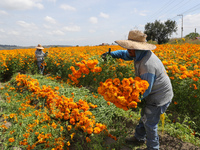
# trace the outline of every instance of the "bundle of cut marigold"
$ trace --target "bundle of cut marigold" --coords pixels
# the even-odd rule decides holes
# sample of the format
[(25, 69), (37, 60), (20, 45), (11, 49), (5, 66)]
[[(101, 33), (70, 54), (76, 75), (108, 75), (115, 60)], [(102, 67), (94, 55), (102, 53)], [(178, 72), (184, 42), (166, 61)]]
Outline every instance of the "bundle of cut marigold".
[(98, 87), (98, 93), (102, 95), (106, 101), (108, 101), (114, 104), (119, 108), (121, 108), (126, 111), (131, 108), (137, 108), (137, 103), (140, 102), (140, 95), (141, 95), (145, 94), (143, 93), (148, 89), (149, 83), (145, 80), (140, 79), (142, 78), (136, 77), (134, 79), (132, 77), (128, 78), (124, 78), (121, 82), (119, 78), (112, 79), (108, 79), (104, 82), (100, 82), (100, 87)]

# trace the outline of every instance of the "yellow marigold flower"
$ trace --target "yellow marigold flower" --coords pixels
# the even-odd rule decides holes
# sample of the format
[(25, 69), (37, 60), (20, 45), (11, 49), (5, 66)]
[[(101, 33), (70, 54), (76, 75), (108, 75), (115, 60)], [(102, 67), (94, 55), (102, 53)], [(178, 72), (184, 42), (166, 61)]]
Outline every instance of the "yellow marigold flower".
[(61, 133), (63, 130), (64, 130), (62, 125), (60, 128)]
[(16, 115), (13, 113), (12, 112), (9, 116), (11, 117), (9, 118), (12, 118)]
[(75, 134), (76, 133), (73, 133), (70, 135), (71, 137), (72, 140), (73, 138)]
[(68, 140), (67, 145), (68, 146), (70, 146), (70, 142)]

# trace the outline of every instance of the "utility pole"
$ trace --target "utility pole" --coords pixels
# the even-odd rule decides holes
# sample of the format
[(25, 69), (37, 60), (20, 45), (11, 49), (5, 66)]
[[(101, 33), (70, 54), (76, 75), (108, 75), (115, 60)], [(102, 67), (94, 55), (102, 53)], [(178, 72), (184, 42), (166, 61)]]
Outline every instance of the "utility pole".
[(181, 34), (181, 38), (183, 38), (183, 14), (180, 14), (176, 16), (182, 16), (182, 21)]

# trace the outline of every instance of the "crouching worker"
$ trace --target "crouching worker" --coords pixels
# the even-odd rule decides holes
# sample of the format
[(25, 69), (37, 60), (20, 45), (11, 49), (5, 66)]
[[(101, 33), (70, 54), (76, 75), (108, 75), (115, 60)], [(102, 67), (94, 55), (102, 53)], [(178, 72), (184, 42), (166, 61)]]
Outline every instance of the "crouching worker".
[[(125, 139), (127, 143), (136, 145), (140, 144), (144, 144), (146, 141), (147, 150), (159, 150), (159, 137), (157, 132), (158, 124), (160, 119), (160, 115), (164, 113), (167, 109), (171, 102), (173, 97), (173, 91), (170, 79), (167, 74), (164, 66), (161, 61), (151, 50), (155, 50), (157, 46), (147, 43), (146, 40), (147, 35), (137, 30), (129, 31), (128, 40), (121, 40), (115, 41), (118, 45), (128, 50), (119, 50), (111, 52), (110, 55), (114, 58), (119, 58), (130, 61), (133, 60), (135, 69), (135, 76), (137, 76), (144, 80), (148, 81), (149, 85), (148, 89), (147, 89), (143, 95), (142, 101), (144, 101), (145, 105), (142, 109), (141, 114), (141, 118), (135, 130), (135, 134)], [(104, 58), (110, 53), (104, 53), (102, 56)]]
[(41, 50), (44, 49), (41, 44), (38, 44), (37, 48), (36, 46), (35, 49), (36, 47), (35, 56), (37, 60), (37, 64), (40, 75), (41, 74), (45, 73), (44, 72), (45, 66), (43, 65), (42, 67), (43, 60), (44, 62), (44, 57), (46, 57), (48, 53), (48, 52), (45, 53)]

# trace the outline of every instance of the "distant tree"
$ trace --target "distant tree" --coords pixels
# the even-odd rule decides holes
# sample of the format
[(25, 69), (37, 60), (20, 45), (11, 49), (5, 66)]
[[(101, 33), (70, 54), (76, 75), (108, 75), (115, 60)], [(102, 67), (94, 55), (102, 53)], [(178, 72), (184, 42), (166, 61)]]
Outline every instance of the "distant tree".
[(189, 34), (185, 36), (185, 38), (194, 39), (197, 37), (199, 37), (200, 35), (197, 33), (191, 32), (193, 33), (189, 33)]
[(163, 23), (159, 21), (156, 20), (154, 23), (148, 23), (145, 25), (145, 29), (144, 33), (147, 34), (147, 41), (151, 40), (153, 41), (157, 41), (158, 45), (159, 44), (167, 43), (169, 41), (169, 37), (175, 32), (177, 31), (177, 26), (175, 21), (167, 20), (167, 21)]

